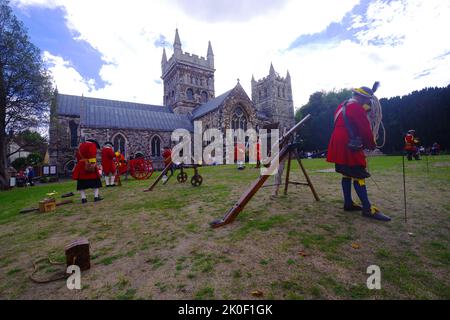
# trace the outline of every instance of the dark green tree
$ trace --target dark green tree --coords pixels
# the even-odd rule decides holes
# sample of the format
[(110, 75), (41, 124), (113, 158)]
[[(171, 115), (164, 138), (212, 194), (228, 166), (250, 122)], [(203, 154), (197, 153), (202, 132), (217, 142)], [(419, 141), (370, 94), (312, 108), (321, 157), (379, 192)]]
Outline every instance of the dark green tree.
[(38, 165), (42, 162), (43, 158), (41, 154), (37, 153), (32, 153), (28, 155), (26, 159), (28, 165), (34, 166)]
[(36, 127), (48, 121), (48, 113), (52, 89), (51, 78), (44, 65), (39, 48), (33, 45), (30, 41), (23, 23), (19, 21), (13, 13), (7, 0), (0, 0), (0, 189), (5, 189), (9, 186), (7, 167), (7, 146), (11, 135), (7, 135), (10, 131), (19, 132), (31, 127)]

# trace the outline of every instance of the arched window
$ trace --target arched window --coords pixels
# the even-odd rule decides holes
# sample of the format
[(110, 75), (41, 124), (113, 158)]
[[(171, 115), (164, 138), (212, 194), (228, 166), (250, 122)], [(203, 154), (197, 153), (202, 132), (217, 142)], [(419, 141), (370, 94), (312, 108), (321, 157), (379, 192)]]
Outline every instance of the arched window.
[(154, 157), (160, 157), (161, 155), (161, 140), (158, 136), (154, 136), (151, 141), (151, 156)]
[(113, 140), (114, 150), (114, 151), (118, 151), (125, 156), (126, 154), (126, 141), (125, 137), (121, 134), (120, 133), (116, 135), (115, 136)]
[(245, 132), (247, 129), (247, 118), (245, 113), (242, 107), (241, 106), (237, 106), (234, 111), (232, 117), (231, 124), (231, 128), (235, 130), (238, 129), (243, 129)]
[(206, 103), (208, 100), (208, 96), (207, 92), (203, 91), (202, 91), (201, 95), (202, 103)]
[(77, 147), (78, 143), (78, 125), (75, 121), (71, 120), (69, 123), (70, 137), (70, 145), (72, 148)]
[(193, 92), (193, 91), (190, 87), (189, 90), (188, 88), (186, 92), (187, 100), (193, 101), (192, 100), (194, 99)]

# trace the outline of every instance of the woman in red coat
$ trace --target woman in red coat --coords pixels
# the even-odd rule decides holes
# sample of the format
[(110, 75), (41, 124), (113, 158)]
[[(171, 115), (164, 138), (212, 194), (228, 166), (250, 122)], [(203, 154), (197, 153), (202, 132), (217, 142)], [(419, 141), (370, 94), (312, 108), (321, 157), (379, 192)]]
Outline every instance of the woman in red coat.
[(115, 154), (113, 150), (113, 146), (111, 142), (106, 142), (101, 152), (102, 160), (102, 167), (105, 180), (106, 187), (115, 187), (114, 180), (116, 172), (116, 168), (114, 162)]
[[(335, 164), (336, 172), (343, 174), (341, 182), (344, 198), (344, 211), (357, 211), (362, 210), (362, 216), (384, 221), (390, 221), (391, 219), (383, 214), (374, 206), (372, 206), (368, 198), (365, 181), (370, 175), (366, 169), (367, 164), (363, 149), (368, 149), (372, 150), (376, 148), (376, 144), (374, 138), (367, 115), (367, 113), (370, 109), (371, 100), (374, 94), (370, 88), (364, 87), (353, 89), (352, 98), (340, 104), (336, 110), (334, 116), (334, 129), (329, 143), (327, 155), (327, 161)], [(362, 207), (353, 202), (351, 196), (351, 183), (352, 179), (355, 190), (362, 203)], [(359, 144), (360, 148), (357, 149), (349, 147), (350, 137), (360, 137)]]
[(99, 148), (98, 142), (92, 139), (89, 139), (84, 142), (80, 144), (76, 154), (77, 162), (72, 175), (72, 179), (77, 180), (77, 188), (80, 192), (82, 200), (82, 204), (87, 202), (85, 191), (87, 189), (94, 189), (94, 200), (95, 202), (103, 200), (99, 195), (99, 190), (102, 186), (99, 170), (97, 166), (96, 156), (97, 154), (97, 148)]

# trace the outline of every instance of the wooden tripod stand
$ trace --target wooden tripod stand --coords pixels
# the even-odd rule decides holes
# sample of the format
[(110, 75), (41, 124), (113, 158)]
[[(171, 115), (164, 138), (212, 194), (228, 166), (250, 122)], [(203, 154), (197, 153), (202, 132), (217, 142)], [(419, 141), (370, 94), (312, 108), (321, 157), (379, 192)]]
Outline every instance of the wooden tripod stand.
[[(313, 194), (316, 201), (320, 201), (320, 200), (310, 179), (301, 161), (301, 159), (298, 153), (297, 148), (297, 144), (292, 144), (288, 146), (288, 152), (287, 169), (286, 174), (284, 191), (284, 195), (287, 195), (289, 184), (298, 185), (305, 185), (310, 187), (311, 191)], [(290, 181), (290, 177), (291, 161), (294, 155), (300, 167), (307, 182), (300, 182)]]

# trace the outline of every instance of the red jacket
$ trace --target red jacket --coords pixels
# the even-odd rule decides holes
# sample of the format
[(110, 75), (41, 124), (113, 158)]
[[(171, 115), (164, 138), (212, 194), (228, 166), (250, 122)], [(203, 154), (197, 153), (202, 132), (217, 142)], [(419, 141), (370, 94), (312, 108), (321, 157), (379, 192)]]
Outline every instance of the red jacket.
[(76, 154), (77, 162), (72, 175), (72, 179), (77, 180), (88, 180), (100, 178), (100, 176), (97, 166), (94, 171), (95, 172), (90, 172), (85, 169), (86, 165), (86, 162), (90, 160), (90, 162), (96, 161), (97, 148), (95, 143), (89, 142), (85, 142), (80, 144)]
[[(363, 150), (357, 151), (353, 151), (348, 148), (349, 135), (345, 124), (341, 110), (343, 103), (341, 103), (336, 110), (334, 116), (336, 119), (334, 129), (328, 146), (327, 161), (330, 162), (342, 165), (353, 166), (361, 166), (366, 167), (366, 160)], [(374, 139), (366, 112), (360, 104), (354, 100), (350, 100), (346, 107), (346, 116), (351, 127), (353, 129), (354, 135), (362, 137), (363, 148), (367, 149), (375, 149), (376, 145)], [(336, 118), (337, 112), (341, 113)]]
[(105, 175), (114, 174), (116, 173), (116, 168), (113, 160), (115, 156), (115, 154), (112, 148), (110, 147), (104, 146), (106, 147), (103, 147), (101, 152), (102, 160), (102, 165), (103, 171)]
[(418, 141), (412, 134), (407, 134), (405, 137), (405, 145), (404, 149), (407, 151), (417, 151), (417, 147)]
[(162, 155), (164, 159), (164, 162), (165, 166), (166, 166), (171, 163), (172, 159), (171, 158), (172, 150), (170, 148), (166, 148), (165, 150), (164, 148)]

